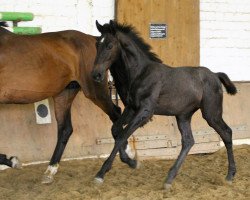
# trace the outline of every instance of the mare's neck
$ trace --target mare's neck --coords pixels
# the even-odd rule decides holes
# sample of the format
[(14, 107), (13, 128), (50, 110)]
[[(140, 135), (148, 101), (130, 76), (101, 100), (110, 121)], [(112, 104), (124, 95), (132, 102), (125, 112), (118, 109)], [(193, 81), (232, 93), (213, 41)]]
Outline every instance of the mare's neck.
[(10, 31), (5, 28), (4, 28), (0, 26), (0, 33), (12, 33)]

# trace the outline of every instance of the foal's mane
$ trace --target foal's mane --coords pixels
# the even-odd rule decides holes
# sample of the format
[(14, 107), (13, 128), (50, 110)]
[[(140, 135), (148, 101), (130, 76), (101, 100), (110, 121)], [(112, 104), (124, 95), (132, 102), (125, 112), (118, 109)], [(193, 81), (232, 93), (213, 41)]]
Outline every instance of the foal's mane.
[(144, 40), (133, 26), (125, 24), (122, 24), (116, 23), (116, 31), (122, 32), (123, 33), (129, 36), (130, 39), (134, 41), (139, 48), (148, 56), (150, 60), (160, 63), (162, 63), (162, 61), (158, 56), (158, 55), (151, 51), (152, 49), (152, 47), (144, 41)]
[(112, 33), (113, 31), (113, 30), (121, 32), (128, 36), (131, 40), (133, 40), (138, 47), (147, 55), (150, 60), (160, 63), (162, 63), (162, 61), (158, 56), (158, 55), (151, 51), (152, 49), (152, 47), (144, 41), (144, 40), (137, 31), (132, 25), (122, 24), (115, 22), (111, 23), (113, 24), (104, 24), (104, 26), (103, 27), (105, 32), (109, 32)]

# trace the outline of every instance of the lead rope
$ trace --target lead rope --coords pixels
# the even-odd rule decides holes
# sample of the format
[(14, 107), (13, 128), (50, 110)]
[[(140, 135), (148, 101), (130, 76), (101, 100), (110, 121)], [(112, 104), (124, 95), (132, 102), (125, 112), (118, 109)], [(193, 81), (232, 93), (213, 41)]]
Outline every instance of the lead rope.
[[(115, 100), (115, 105), (118, 106), (119, 106), (119, 101), (118, 101), (119, 99), (117, 90), (116, 90), (113, 78), (110, 73), (110, 71), (108, 71), (108, 86), (110, 94), (110, 96), (111, 100)], [(115, 99), (113, 99), (113, 92), (115, 95)]]

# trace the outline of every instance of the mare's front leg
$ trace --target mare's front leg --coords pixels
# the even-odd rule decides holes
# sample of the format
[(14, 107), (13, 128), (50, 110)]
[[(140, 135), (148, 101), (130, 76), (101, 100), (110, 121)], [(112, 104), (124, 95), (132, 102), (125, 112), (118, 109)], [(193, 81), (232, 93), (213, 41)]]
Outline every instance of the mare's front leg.
[(6, 155), (4, 154), (0, 154), (0, 165), (6, 165), (12, 168), (14, 168), (18, 169), (22, 168), (22, 165), (18, 158), (15, 156), (13, 156), (8, 159)]
[[(128, 124), (123, 130), (116, 138), (114, 147), (110, 155), (106, 161), (104, 163), (101, 169), (97, 174), (96, 176), (96, 180), (98, 180), (98, 182), (103, 182), (104, 175), (110, 170), (114, 159), (117, 153), (121, 147), (128, 139), (137, 128), (143, 125), (152, 117), (153, 113), (153, 109), (150, 105), (146, 104), (142, 104), (141, 108), (136, 112), (133, 114), (132, 118)], [(129, 111), (129, 112), (133, 113), (134, 112), (133, 110)]]
[(61, 93), (54, 97), (53, 96), (54, 102), (54, 106), (58, 129), (58, 134), (56, 147), (53, 154), (48, 167), (43, 178), (42, 183), (47, 184), (53, 182), (54, 178), (54, 176), (57, 172), (58, 171), (59, 163), (67, 143), (73, 131), (71, 120), (71, 106), (74, 99), (79, 90), (80, 89), (66, 89), (61, 92)]

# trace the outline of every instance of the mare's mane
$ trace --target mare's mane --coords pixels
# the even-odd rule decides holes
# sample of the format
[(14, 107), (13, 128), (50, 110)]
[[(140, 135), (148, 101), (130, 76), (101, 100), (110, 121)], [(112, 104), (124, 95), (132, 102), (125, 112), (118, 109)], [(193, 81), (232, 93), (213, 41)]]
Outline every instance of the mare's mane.
[(8, 24), (6, 22), (2, 21), (0, 21), (0, 27), (8, 27)]
[(0, 33), (4, 33), (2, 34), (8, 33), (12, 33), (10, 31), (4, 28), (4, 27), (8, 27), (8, 24), (6, 22), (2, 21), (0, 21)]

